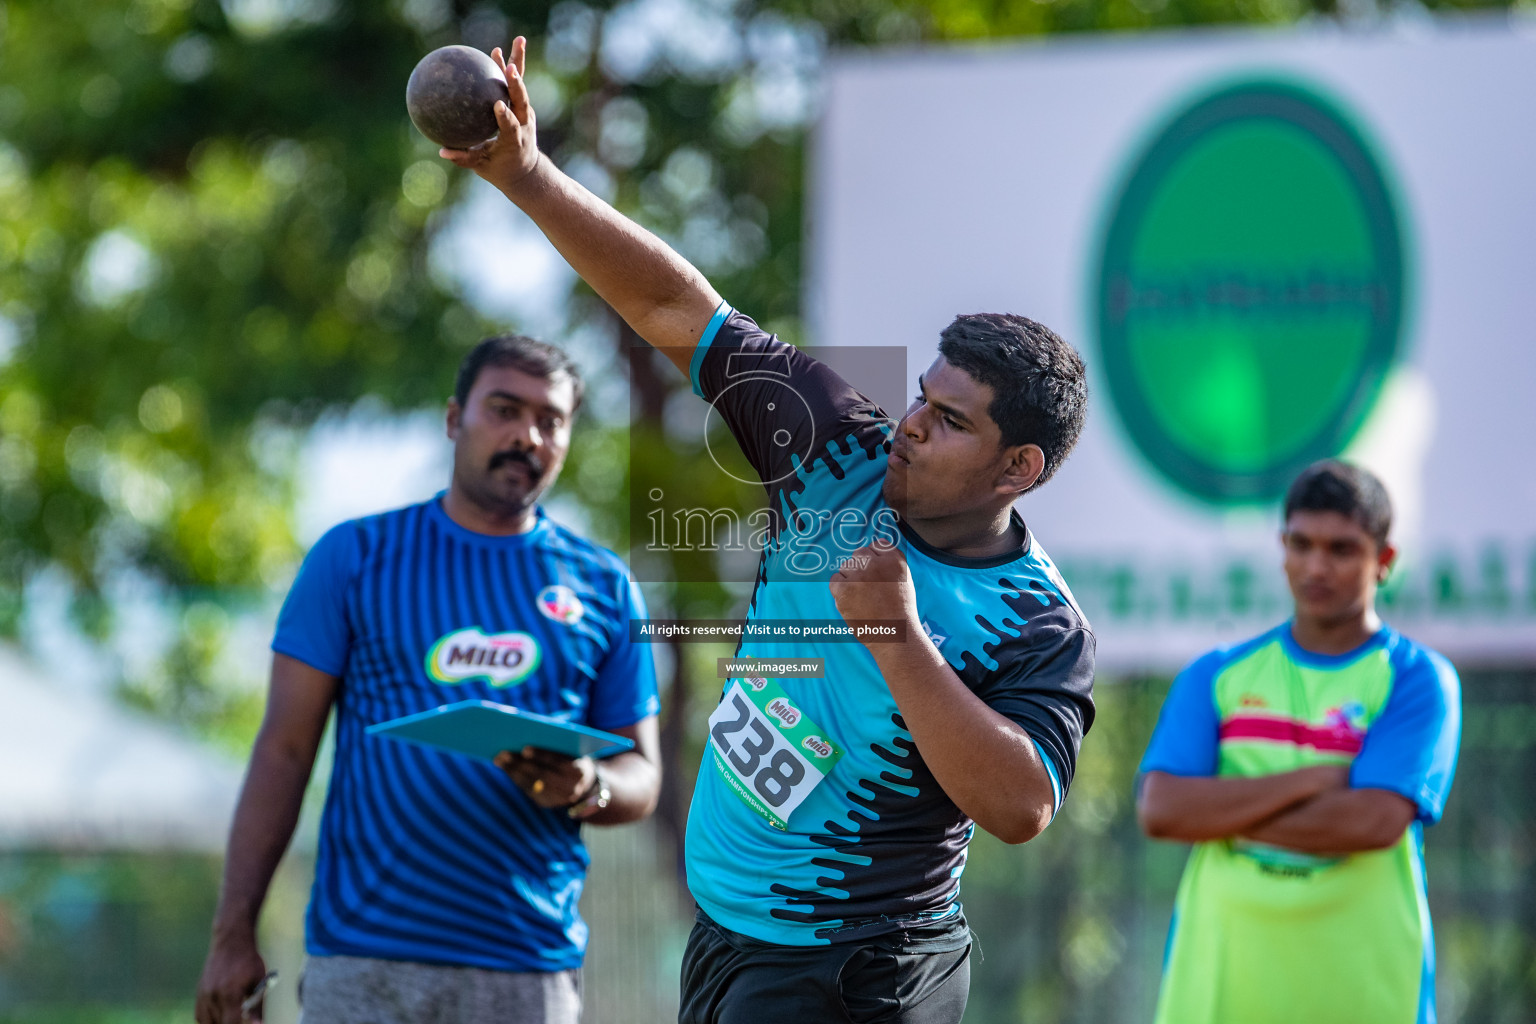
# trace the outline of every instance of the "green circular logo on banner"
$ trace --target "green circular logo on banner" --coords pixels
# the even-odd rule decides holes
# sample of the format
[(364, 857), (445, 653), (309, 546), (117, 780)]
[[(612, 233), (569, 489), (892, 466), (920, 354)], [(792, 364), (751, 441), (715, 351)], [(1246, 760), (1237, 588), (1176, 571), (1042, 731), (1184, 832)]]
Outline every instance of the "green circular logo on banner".
[(1404, 305), (1404, 240), (1384, 176), (1361, 138), (1337, 108), (1306, 89), (1265, 80), (1234, 85), (1198, 100), (1174, 117), (1139, 155), (1112, 210), (1103, 244), (1094, 300), (1101, 360), (1111, 395), (1133, 443), (1160, 473), (1191, 496), (1231, 504), (1273, 502), (1305, 464), (1340, 453), (1369, 413), (1399, 347)]

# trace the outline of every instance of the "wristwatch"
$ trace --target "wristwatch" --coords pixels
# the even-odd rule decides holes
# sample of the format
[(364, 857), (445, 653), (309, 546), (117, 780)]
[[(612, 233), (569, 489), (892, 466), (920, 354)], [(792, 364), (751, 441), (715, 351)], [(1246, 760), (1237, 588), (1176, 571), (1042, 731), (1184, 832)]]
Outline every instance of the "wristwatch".
[(567, 812), (570, 818), (577, 820), (586, 819), (609, 806), (612, 796), (611, 791), (601, 772), (594, 769), (594, 780), (585, 795), (571, 804)]

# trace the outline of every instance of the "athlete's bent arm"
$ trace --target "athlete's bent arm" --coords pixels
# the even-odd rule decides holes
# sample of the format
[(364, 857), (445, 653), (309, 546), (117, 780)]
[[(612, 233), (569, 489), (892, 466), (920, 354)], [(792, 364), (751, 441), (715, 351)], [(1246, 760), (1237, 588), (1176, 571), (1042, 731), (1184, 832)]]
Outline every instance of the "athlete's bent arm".
[(1341, 854), (1389, 848), (1401, 838), (1418, 813), (1412, 800), (1390, 790), (1371, 788), (1359, 788), (1325, 792), (1264, 822), (1244, 830), (1242, 834), (1252, 840), (1305, 852), (1323, 854)]
[[(831, 588), (840, 613), (849, 622), (902, 618), (906, 620), (906, 640), (896, 643), (867, 643), (923, 760), (948, 797), (979, 826), (1007, 843), (1024, 843), (1043, 832), (1054, 812), (1054, 793), (1050, 775), (1032, 739), (1020, 726), (988, 706), (965, 685), (924, 632), (906, 560), (899, 550), (865, 546), (854, 555), (869, 557), (863, 569), (845, 568), (832, 577)], [(858, 564), (852, 557), (845, 565)]]
[(1145, 834), (1152, 838), (1196, 842), (1236, 836), (1327, 791), (1340, 790), (1347, 785), (1347, 766), (1313, 766), (1279, 774), (1251, 777), (1180, 776), (1160, 771), (1148, 771), (1143, 779), (1137, 802), (1138, 819)]
[(496, 104), (499, 137), (471, 150), (441, 150), (443, 156), (483, 177), (527, 213), (576, 272), (647, 342), (660, 349), (686, 374), (693, 349), (722, 299), (700, 272), (656, 236), (625, 217), (562, 172), (537, 147), (536, 119), (523, 80), (526, 40), (522, 36), (513, 41), (511, 63), (503, 61), (499, 48), (492, 56), (505, 71), (510, 102)]
[(266, 971), (256, 944), (256, 923), (273, 875), (291, 839), (339, 680), (287, 655), (274, 654), (268, 701), (233, 819), (210, 947), (196, 997), (196, 1018), (199, 1024), (238, 1024), (242, 1019), (240, 1004)]

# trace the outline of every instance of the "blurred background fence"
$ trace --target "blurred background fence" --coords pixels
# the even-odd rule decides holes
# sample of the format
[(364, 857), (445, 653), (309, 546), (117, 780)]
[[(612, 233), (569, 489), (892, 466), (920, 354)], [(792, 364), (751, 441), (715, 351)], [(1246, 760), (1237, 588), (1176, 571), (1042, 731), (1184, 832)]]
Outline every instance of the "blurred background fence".
[[(1101, 717), (1085, 749), (1077, 782), (1059, 818), (1040, 839), (1017, 849), (978, 835), (963, 882), (964, 905), (980, 943), (966, 1023), (1130, 1024), (1151, 1019), (1168, 919), (1186, 847), (1144, 840), (1134, 824), (1131, 795), (1133, 772), (1166, 688), (1166, 680), (1142, 678), (1113, 682), (1101, 689)], [(155, 1022), (187, 1019), (220, 869), (217, 857), (11, 850), (0, 856), (0, 1019), (18, 1022)], [(1536, 1018), (1536, 903), (1530, 883), (1536, 851), (1536, 705), (1530, 672), (1467, 673), (1465, 733), (1457, 783), (1444, 820), (1426, 833), (1426, 854), (1438, 949), (1441, 1019), (1451, 1024), (1522, 1024)], [(586, 980), (587, 1019), (597, 1024), (651, 1024), (676, 1018), (676, 971), (692, 915), (666, 840), (654, 823), (588, 832), (594, 867), (583, 905), (593, 933)], [(292, 1022), (308, 864), (301, 854), (285, 864), (264, 919), (264, 938), (284, 981), (273, 993), (269, 1021)]]

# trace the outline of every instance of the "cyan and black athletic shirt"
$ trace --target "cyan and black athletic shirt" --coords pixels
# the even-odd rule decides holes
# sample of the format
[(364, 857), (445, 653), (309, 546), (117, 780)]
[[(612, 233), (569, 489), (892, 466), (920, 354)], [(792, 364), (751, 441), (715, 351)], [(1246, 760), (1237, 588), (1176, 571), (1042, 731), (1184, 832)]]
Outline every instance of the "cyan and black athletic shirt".
[(581, 966), (588, 931), (576, 909), (589, 861), (575, 820), (532, 803), (496, 766), (365, 733), (366, 726), (465, 699), (487, 700), (603, 729), (625, 727), (657, 712), (655, 677), (648, 647), (628, 642), (628, 619), (645, 617), (644, 602), (619, 558), (539, 515), (532, 531), (516, 536), (484, 536), (455, 524), (436, 500), (340, 525), (327, 533), (309, 553), (281, 612), (272, 649), (339, 678), (334, 769), (323, 813), (315, 880), (307, 918), (307, 951), (312, 955), (343, 955), (522, 971), (557, 971)]
[(948, 663), (975, 694), (1030, 734), (1052, 775), (1057, 807), (1072, 778), (1081, 739), (1092, 721), (1093, 634), (1059, 573), (1032, 536), (1018, 550), (993, 558), (960, 558), (932, 548), (908, 530), (881, 496), (893, 423), (883, 412), (823, 364), (760, 330), (751, 320), (722, 304), (695, 352), (690, 372), (696, 393), (715, 405), (767, 487), (774, 528), (764, 550), (739, 657), (825, 658), (825, 677), (800, 679), (728, 678), (715, 711), (688, 821), (686, 859), (689, 888), (704, 911), (722, 926), (757, 940), (788, 945), (817, 945), (960, 920), (959, 883), (974, 825), (943, 792), (924, 763), (873, 658), (861, 643), (806, 641), (792, 647), (749, 639), (754, 621), (842, 622), (827, 583), (844, 556), (880, 537), (900, 543), (914, 580), (923, 627)]

